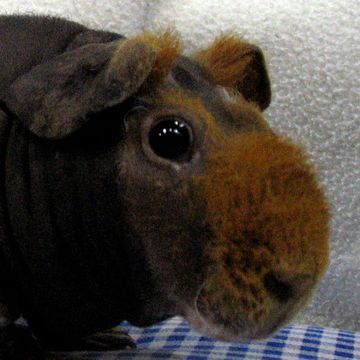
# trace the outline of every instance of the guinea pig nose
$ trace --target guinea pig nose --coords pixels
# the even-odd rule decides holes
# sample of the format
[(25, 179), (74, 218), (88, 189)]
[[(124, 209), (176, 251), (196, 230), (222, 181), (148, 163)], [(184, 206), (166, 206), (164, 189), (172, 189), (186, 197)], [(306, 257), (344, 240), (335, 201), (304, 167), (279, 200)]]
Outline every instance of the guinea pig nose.
[(308, 289), (310, 289), (313, 282), (310, 275), (304, 274), (288, 271), (277, 270), (268, 272), (264, 277), (264, 284), (269, 294), (281, 302), (286, 302), (293, 299), (300, 297), (306, 294)]

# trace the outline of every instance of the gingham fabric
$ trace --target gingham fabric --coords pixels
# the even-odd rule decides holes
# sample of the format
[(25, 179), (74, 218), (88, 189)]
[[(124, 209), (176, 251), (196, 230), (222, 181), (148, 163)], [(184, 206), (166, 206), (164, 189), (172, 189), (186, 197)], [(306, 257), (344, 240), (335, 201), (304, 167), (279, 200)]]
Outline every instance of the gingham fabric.
[(68, 354), (65, 359), (88, 359), (105, 360), (128, 359), (182, 359), (191, 360), (214, 359), (255, 359), (270, 360), (281, 359), (285, 360), (298, 359), (305, 359), (309, 360), (316, 359), (360, 359), (360, 333), (335, 329), (309, 326), (288, 326), (271, 338), (263, 341), (228, 343), (211, 340), (190, 329), (187, 323), (178, 316), (159, 324), (145, 329), (136, 328), (126, 323), (122, 324), (122, 328), (126, 330), (136, 340), (137, 349), (112, 352), (83, 352)]

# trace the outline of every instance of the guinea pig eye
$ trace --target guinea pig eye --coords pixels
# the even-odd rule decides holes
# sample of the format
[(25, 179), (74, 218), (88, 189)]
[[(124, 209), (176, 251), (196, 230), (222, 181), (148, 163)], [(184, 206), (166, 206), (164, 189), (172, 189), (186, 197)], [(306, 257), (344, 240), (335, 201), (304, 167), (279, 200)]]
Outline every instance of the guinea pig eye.
[(192, 134), (190, 126), (186, 122), (179, 118), (166, 118), (159, 122), (150, 130), (149, 137), (149, 144), (153, 152), (157, 155), (164, 158), (175, 161), (188, 161), (192, 143)]

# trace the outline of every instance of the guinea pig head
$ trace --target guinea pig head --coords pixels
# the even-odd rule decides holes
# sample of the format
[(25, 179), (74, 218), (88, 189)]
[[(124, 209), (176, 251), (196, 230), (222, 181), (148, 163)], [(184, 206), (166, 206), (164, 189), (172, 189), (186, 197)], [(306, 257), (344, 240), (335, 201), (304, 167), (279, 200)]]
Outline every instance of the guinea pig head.
[(264, 120), (262, 112), (270, 103), (270, 85), (261, 50), (233, 36), (226, 36), (218, 39), (208, 48), (191, 57), (173, 56), (173, 63), (167, 75), (154, 76), (151, 87), (145, 84), (125, 122), (126, 132), (119, 162), (120, 181), (124, 190), (122, 200), (127, 211), (127, 221), (134, 244), (143, 251), (146, 268), (141, 276), (157, 290), (157, 296), (144, 296), (143, 311), (138, 309), (133, 321), (140, 324), (151, 323), (151, 315), (161, 317), (168, 313), (184, 315), (192, 325), (208, 335), (227, 340), (259, 338), (269, 335), (290, 319), (306, 302), (325, 270), (328, 262), (328, 207), (314, 171), (302, 148), (291, 141), (274, 133)]
[[(261, 50), (233, 36), (223, 36), (207, 48), (189, 57), (180, 55), (178, 40), (169, 32), (157, 37), (149, 35), (103, 44), (90, 44), (68, 51), (34, 68), (15, 82), (8, 92), (7, 106), (32, 133), (56, 145), (73, 133), (81, 133), (83, 125), (94, 115), (95, 128), (114, 122), (123, 126), (112, 129), (120, 132), (115, 146), (101, 158), (111, 178), (115, 177), (117, 193), (112, 197), (122, 210), (113, 214), (119, 225), (118, 243), (113, 249), (125, 249), (129, 265), (126, 274), (117, 274), (128, 284), (123, 288), (128, 300), (124, 312), (127, 320), (140, 325), (148, 325), (170, 315), (182, 314), (197, 328), (209, 335), (227, 340), (257, 338), (269, 335), (288, 320), (307, 300), (326, 268), (328, 260), (328, 207), (314, 171), (301, 147), (273, 132), (265, 121), (262, 112), (270, 103), (270, 84)], [(92, 154), (96, 156), (107, 147), (103, 147)], [(95, 132), (90, 148), (97, 139)], [(87, 178), (97, 176), (92, 171)], [(91, 156), (86, 155), (86, 161), (91, 161)], [(105, 240), (100, 246), (109, 246)]]

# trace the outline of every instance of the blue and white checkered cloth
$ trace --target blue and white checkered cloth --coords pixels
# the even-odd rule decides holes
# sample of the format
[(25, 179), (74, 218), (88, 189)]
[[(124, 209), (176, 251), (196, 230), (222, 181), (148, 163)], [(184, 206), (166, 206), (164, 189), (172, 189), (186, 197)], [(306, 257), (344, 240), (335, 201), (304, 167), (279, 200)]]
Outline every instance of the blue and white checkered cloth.
[(174, 359), (191, 360), (214, 359), (252, 359), (273, 360), (280, 359), (284, 360), (303, 359), (309, 360), (316, 359), (360, 359), (360, 333), (329, 328), (309, 326), (288, 326), (271, 338), (266, 340), (260, 341), (229, 343), (211, 340), (190, 329), (187, 323), (178, 316), (146, 329), (137, 328), (127, 323), (123, 323), (122, 327), (136, 340), (137, 349), (112, 352), (86, 352), (72, 353), (71, 359), (76, 358), (97, 360), (138, 359)]

